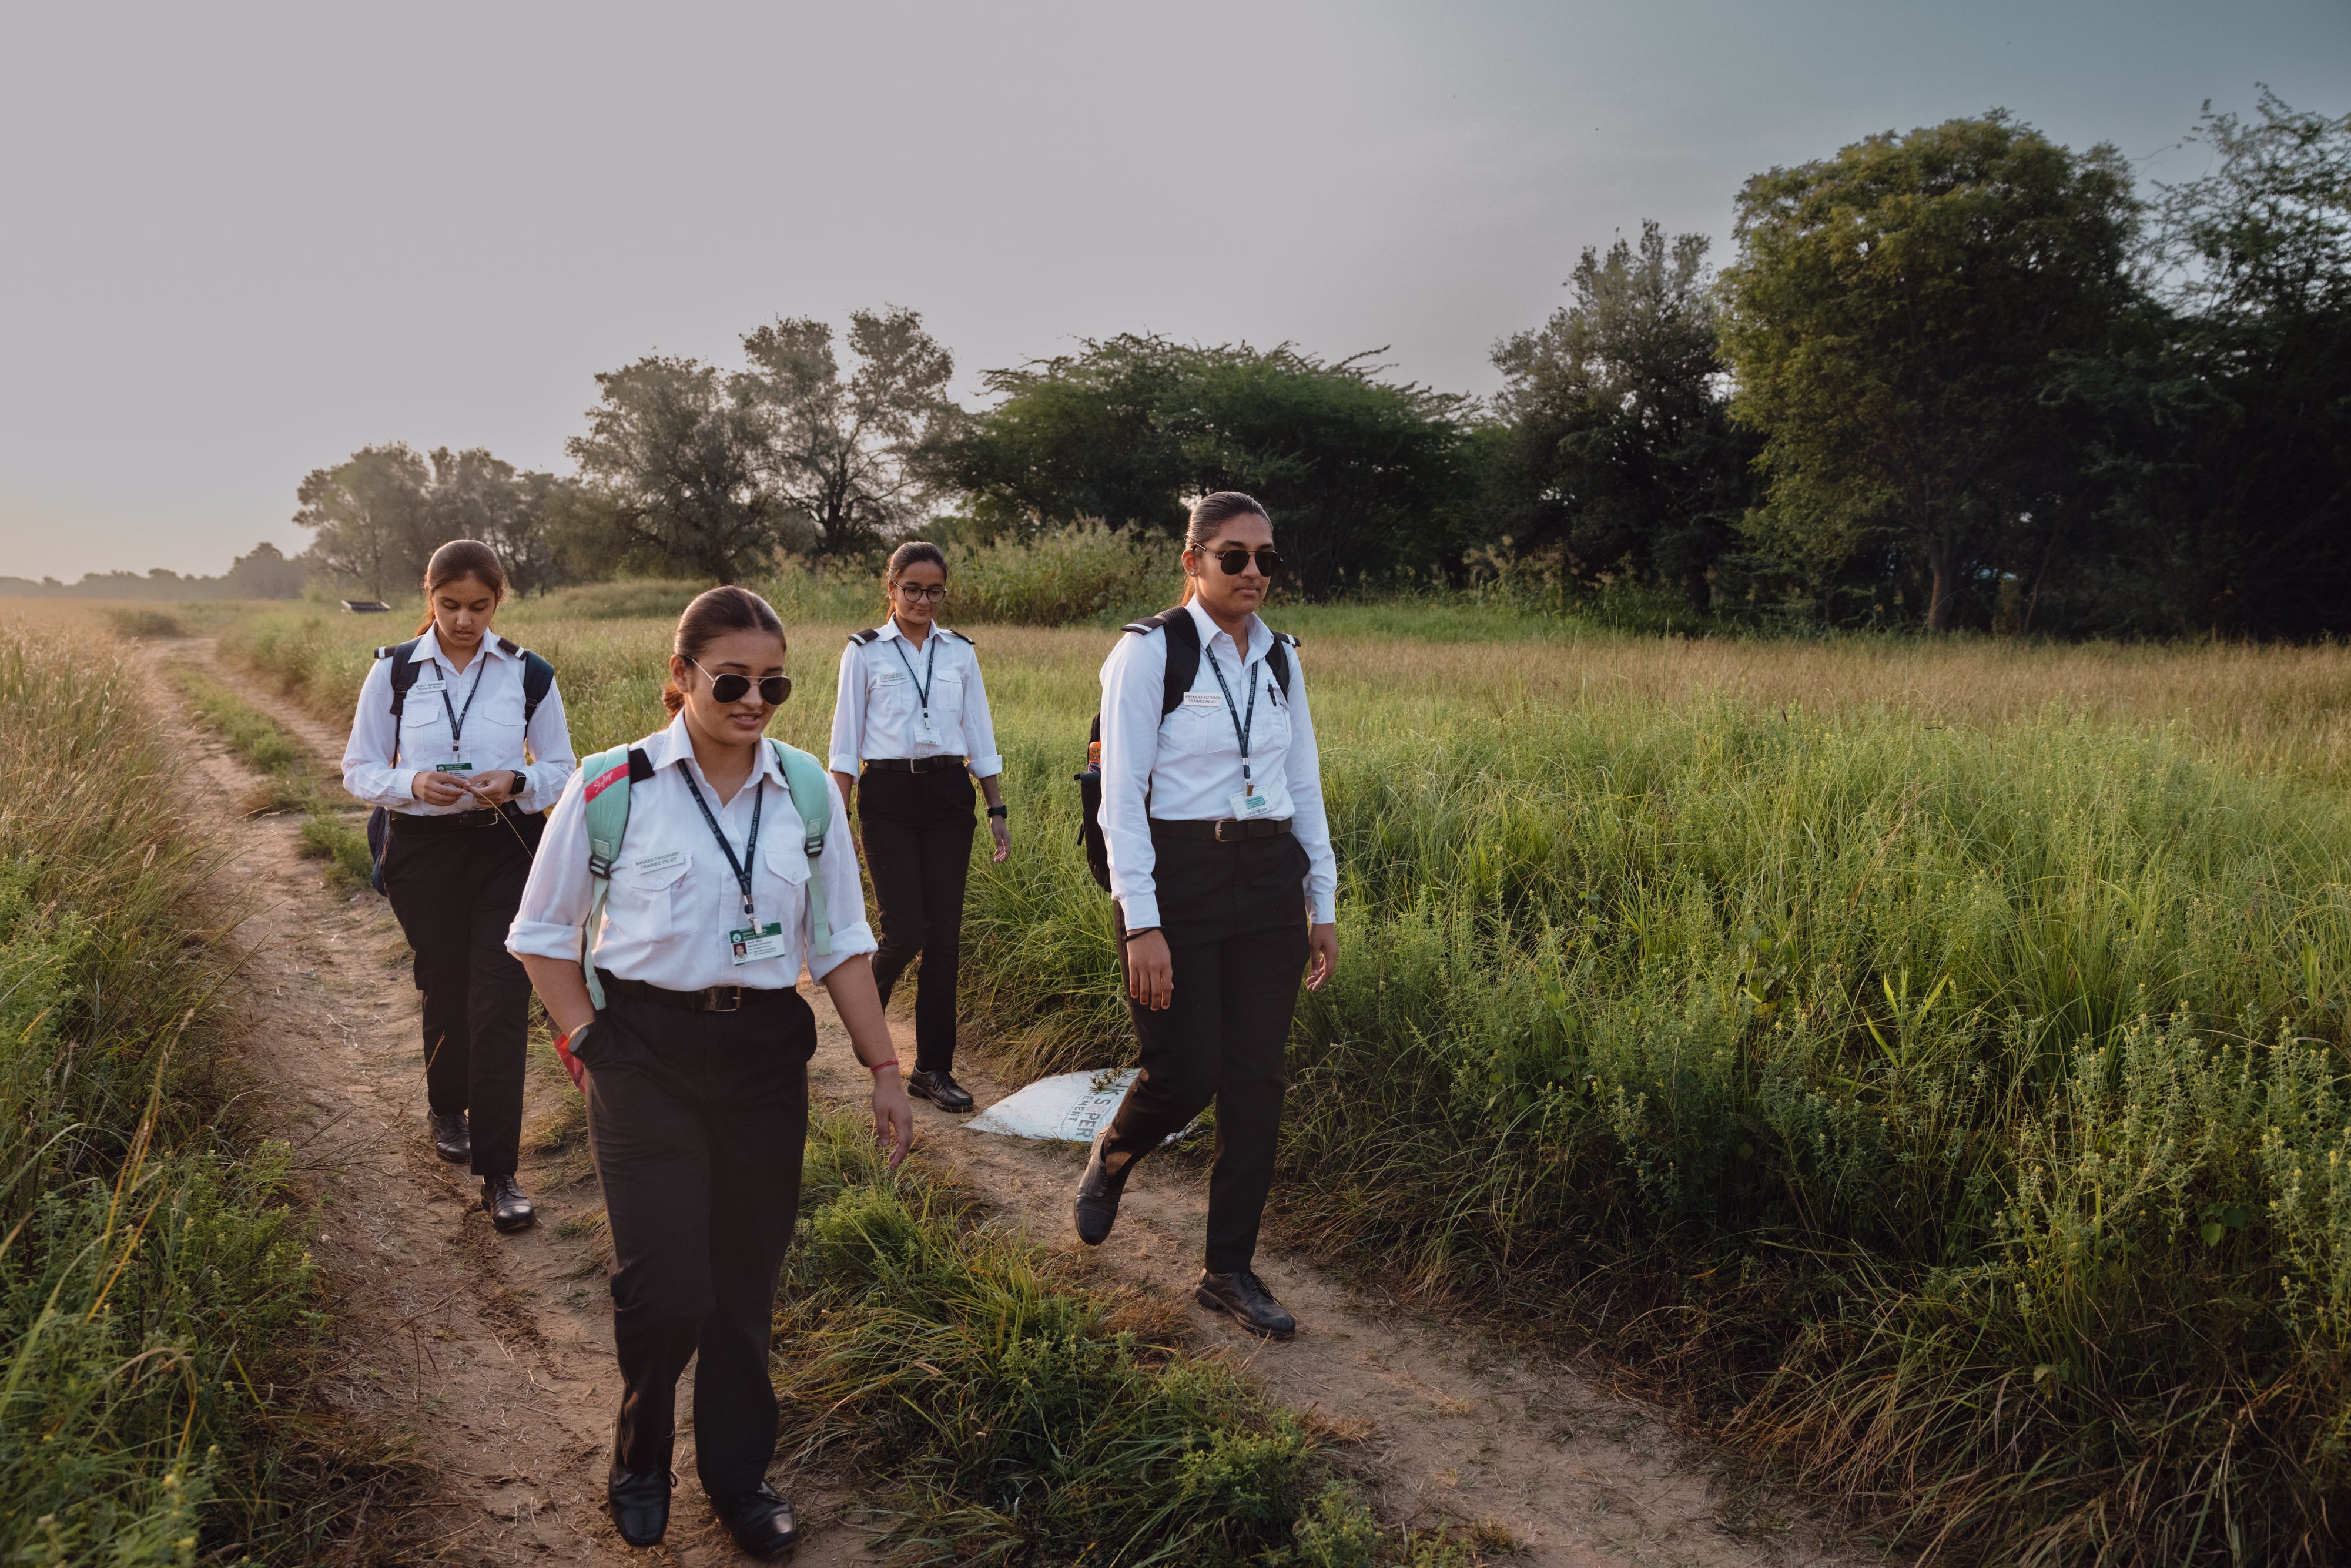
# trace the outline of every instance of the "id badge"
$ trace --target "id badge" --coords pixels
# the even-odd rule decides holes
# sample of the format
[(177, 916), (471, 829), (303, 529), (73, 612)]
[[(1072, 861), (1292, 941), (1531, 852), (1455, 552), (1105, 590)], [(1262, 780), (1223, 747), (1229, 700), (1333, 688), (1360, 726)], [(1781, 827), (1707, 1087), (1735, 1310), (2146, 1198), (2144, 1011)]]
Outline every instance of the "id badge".
[(786, 956), (786, 940), (780, 921), (770, 921), (761, 927), (735, 929), (728, 932), (732, 962), (737, 966)]
[(934, 724), (926, 718), (919, 722), (915, 733), (915, 738), (918, 743), (932, 746), (941, 745), (941, 737), (939, 732)]
[(410, 688), (411, 695), (428, 695), (441, 693), (446, 689), (446, 680), (438, 676), (426, 679), (421, 679), (413, 683)]
[(1272, 810), (1269, 798), (1262, 792), (1245, 789), (1233, 792), (1228, 799), (1234, 819), (1238, 821), (1250, 821), (1269, 816)]
[(470, 773), (473, 769), (473, 763), (459, 761), (445, 761), (434, 765), (433, 770), (440, 773), (455, 774)]

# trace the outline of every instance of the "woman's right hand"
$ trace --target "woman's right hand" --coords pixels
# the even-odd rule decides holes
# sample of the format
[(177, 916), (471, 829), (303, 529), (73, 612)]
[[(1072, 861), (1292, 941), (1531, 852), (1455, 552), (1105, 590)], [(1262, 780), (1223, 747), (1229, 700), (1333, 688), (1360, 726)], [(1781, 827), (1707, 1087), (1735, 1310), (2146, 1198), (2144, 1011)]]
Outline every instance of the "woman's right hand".
[(453, 806), (468, 798), (470, 792), (452, 776), (434, 771), (419, 771), (412, 778), (412, 794), (420, 801), (437, 806)]
[(1172, 1002), (1172, 956), (1163, 932), (1155, 929), (1131, 937), (1124, 945), (1129, 998), (1155, 1010), (1165, 1010)]

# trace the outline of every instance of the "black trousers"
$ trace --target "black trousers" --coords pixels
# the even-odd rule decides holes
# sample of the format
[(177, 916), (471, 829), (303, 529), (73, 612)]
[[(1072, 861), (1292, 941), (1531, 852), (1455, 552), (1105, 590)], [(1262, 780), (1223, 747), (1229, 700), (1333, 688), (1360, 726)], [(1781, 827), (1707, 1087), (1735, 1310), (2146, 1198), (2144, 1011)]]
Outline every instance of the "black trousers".
[(766, 991), (737, 1013), (696, 1013), (608, 992), (609, 1004), (583, 1041), (589, 1131), (615, 1249), (610, 1281), (622, 1390), (612, 1463), (617, 1473), (664, 1472), (671, 1465), (675, 1428), (675, 1384), (689, 1359), (695, 1359), (694, 1409), (697, 1469), (705, 1492), (719, 1499), (758, 1488), (774, 1455), (778, 1415), (768, 1370), (774, 1294), (796, 1217), (808, 1116), (807, 1064), (817, 1042), (813, 1012), (797, 991)]
[(899, 977), (918, 954), (922, 956), (915, 1006), (916, 1070), (937, 1071), (951, 1069), (956, 1045), (960, 933), (974, 827), (975, 784), (966, 770), (943, 768), (922, 774), (869, 768), (858, 780), (858, 811), (861, 838), (880, 914), (880, 931), (872, 969), (877, 990), (885, 1006)]
[(470, 1112), (471, 1170), (479, 1176), (511, 1175), (517, 1169), (530, 986), (525, 969), (504, 947), (545, 821), (539, 816), (511, 812), (479, 826), (444, 827), (432, 820), (393, 813), (384, 862), (387, 894), (414, 956), (413, 980), (423, 995), (422, 1020), (429, 1104), (435, 1113)]
[[(1105, 1165), (1113, 1174), (1148, 1155), (1214, 1102), (1217, 1109), (1205, 1263), (1220, 1275), (1250, 1267), (1272, 1178), (1285, 1087), (1285, 1046), (1309, 950), (1303, 884), (1308, 864), (1304, 849), (1290, 836), (1222, 843), (1175, 838), (1155, 828), (1155, 873), (1162, 924), (1174, 965), (1170, 1008), (1157, 1012), (1129, 999), (1140, 1046), (1141, 1073), (1124, 1096), (1102, 1146)], [(1114, 920), (1124, 976), (1123, 915)]]

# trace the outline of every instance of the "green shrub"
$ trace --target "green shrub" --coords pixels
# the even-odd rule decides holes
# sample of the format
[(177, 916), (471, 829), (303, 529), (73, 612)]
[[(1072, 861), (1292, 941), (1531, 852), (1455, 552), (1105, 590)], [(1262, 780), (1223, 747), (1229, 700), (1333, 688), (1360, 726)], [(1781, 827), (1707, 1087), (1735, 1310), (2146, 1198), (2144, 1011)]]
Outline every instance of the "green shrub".
[(1148, 613), (1176, 601), (1182, 590), (1176, 541), (1144, 538), (1135, 529), (1113, 530), (1097, 522), (1080, 522), (1028, 540), (949, 546), (952, 618), (1041, 626), (1063, 625)]

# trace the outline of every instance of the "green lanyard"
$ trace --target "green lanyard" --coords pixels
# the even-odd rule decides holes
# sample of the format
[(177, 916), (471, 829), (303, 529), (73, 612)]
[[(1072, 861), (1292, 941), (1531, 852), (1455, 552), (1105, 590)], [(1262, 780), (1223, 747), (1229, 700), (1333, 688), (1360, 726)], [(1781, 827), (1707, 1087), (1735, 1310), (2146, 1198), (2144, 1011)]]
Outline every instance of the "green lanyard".
[(1224, 695), (1228, 717), (1234, 726), (1242, 763), (1244, 793), (1252, 793), (1249, 754), (1254, 709), (1258, 693), (1257, 684), (1248, 679), (1245, 660), (1243, 665), (1244, 679), (1249, 689), (1250, 698), (1245, 717), (1239, 711), (1221, 670), (1220, 662), (1212, 650), (1203, 650)]

